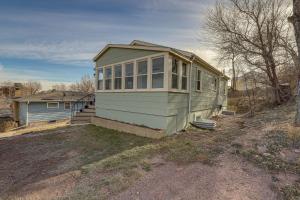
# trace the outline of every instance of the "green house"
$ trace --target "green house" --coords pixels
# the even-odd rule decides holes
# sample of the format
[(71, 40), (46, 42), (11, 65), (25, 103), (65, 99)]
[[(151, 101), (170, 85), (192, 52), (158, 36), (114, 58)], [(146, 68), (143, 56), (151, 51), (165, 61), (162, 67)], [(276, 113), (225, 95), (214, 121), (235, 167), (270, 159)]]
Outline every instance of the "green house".
[(135, 40), (130, 45), (118, 44), (109, 44), (94, 57), (96, 77), (95, 107), (96, 111), (96, 118), (119, 122), (157, 130), (159, 130), (166, 135), (170, 135), (187, 128), (192, 121), (199, 117), (204, 118), (208, 118), (219, 113), (227, 107), (227, 83), (229, 78), (220, 71), (215, 68), (193, 53), (150, 43)]

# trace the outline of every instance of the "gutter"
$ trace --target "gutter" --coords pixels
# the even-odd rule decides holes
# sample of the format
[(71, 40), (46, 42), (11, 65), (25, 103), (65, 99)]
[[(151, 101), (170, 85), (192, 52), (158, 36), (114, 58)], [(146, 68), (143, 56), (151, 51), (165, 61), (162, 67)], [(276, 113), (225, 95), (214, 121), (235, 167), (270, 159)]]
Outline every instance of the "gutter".
[(192, 78), (193, 80), (192, 74), (193, 66), (193, 62), (195, 58), (196, 57), (192, 56), (190, 62), (189, 78), (189, 95), (188, 99), (189, 97), (188, 102), (188, 113), (186, 122), (185, 129), (186, 129), (189, 123), (190, 116), (191, 112), (191, 101), (192, 97), (191, 99), (192, 93), (192, 80), (193, 82)]

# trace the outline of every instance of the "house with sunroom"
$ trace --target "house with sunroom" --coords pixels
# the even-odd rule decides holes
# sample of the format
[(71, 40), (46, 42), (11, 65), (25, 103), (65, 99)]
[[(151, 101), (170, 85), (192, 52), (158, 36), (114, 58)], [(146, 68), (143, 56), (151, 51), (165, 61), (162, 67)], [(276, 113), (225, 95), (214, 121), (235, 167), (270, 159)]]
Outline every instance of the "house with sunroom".
[(129, 44), (108, 44), (94, 57), (95, 67), (96, 88), (95, 95), (95, 105), (96, 113), (94, 118), (95, 124), (106, 125), (115, 122), (119, 124), (133, 125), (129, 131), (135, 129), (134, 127), (142, 127), (156, 130), (165, 135), (169, 135), (185, 129), (192, 122), (197, 118), (208, 118), (219, 113), (227, 107), (227, 86), (229, 78), (223, 73), (193, 53), (173, 48), (135, 40)]

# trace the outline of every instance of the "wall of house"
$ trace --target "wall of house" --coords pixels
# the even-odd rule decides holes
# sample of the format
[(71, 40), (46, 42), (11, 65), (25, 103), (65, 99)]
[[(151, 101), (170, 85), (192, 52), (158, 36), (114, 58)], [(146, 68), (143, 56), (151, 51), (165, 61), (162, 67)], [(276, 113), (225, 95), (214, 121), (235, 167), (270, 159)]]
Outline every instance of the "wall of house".
[[(30, 102), (28, 106), (28, 123), (43, 121), (61, 120), (70, 118), (71, 116), (71, 111), (69, 110), (65, 110), (64, 107), (64, 102), (60, 102), (59, 104), (59, 108), (55, 109), (48, 109), (47, 106), (47, 102)], [(27, 103), (23, 102), (20, 102), (19, 116), (20, 124), (21, 125), (25, 125), (27, 120)], [(80, 104), (77, 105), (79, 109), (83, 106)]]
[(95, 94), (96, 98), (96, 116), (98, 117), (115, 120), (137, 125), (144, 126), (156, 129), (167, 129), (167, 119), (168, 115), (167, 111), (168, 107), (167, 105), (168, 93), (166, 92), (150, 92), (114, 93), (103, 93), (99, 92)]
[[(224, 85), (225, 83), (227, 86), (227, 82), (223, 79), (219, 79), (219, 77), (210, 72), (199, 65), (198, 64), (194, 64), (193, 66), (192, 73), (194, 75), (192, 81), (192, 87), (191, 110), (192, 114), (190, 120), (192, 121), (195, 117), (199, 117), (206, 118), (218, 113), (220, 111), (218, 106), (222, 105), (223, 109), (228, 106), (227, 105), (227, 96), (222, 94), (220, 90), (222, 85), (220, 81), (225, 81)], [(195, 82), (196, 80), (197, 69), (200, 69), (202, 74), (201, 77), (202, 81), (201, 82), (201, 91), (197, 91)], [(217, 90), (215, 90), (210, 86), (210, 82), (209, 78), (210, 76), (217, 77), (218, 79), (217, 86)]]
[(135, 49), (114, 48), (110, 48), (96, 61), (96, 65), (98, 66), (109, 65), (107, 64), (112, 64), (124, 61), (147, 56), (155, 54), (160, 53), (159, 51), (141, 50)]

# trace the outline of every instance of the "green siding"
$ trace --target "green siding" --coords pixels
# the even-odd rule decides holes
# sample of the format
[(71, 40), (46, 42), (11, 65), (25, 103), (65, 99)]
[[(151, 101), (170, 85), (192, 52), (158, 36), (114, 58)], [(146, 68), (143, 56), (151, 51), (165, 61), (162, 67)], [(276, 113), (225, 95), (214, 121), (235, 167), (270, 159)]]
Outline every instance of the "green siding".
[(96, 116), (109, 119), (140, 125), (146, 126), (152, 128), (163, 129), (165, 130), (167, 126), (167, 119), (168, 115), (167, 110), (168, 109), (167, 105), (168, 93), (166, 92), (134, 92), (132, 93), (96, 93)]
[[(210, 76), (219, 77), (215, 75), (207, 71), (207, 70), (200, 66), (195, 64), (193, 65), (192, 74), (193, 74), (192, 79), (193, 84), (192, 85), (192, 93), (191, 108), (191, 112), (195, 114), (204, 118), (210, 117), (214, 112), (217, 112), (217, 109), (219, 105), (224, 105), (222, 106), (227, 107), (227, 97), (220, 93), (219, 89), (220, 87), (218, 85), (218, 90), (214, 90), (209, 87), (209, 83), (208, 77)], [(195, 79), (196, 81), (196, 69), (199, 68), (202, 72), (202, 92), (196, 91)], [(219, 85), (220, 85), (220, 81), (225, 81), (227, 85), (227, 82), (221, 78), (218, 82)], [(190, 120), (194, 120), (192, 115)]]
[(111, 64), (122, 62), (128, 60), (139, 58), (155, 54), (160, 53), (159, 51), (142, 50), (136, 49), (115, 48), (114, 48), (109, 48), (96, 62), (97, 66), (102, 66), (106, 65)]

